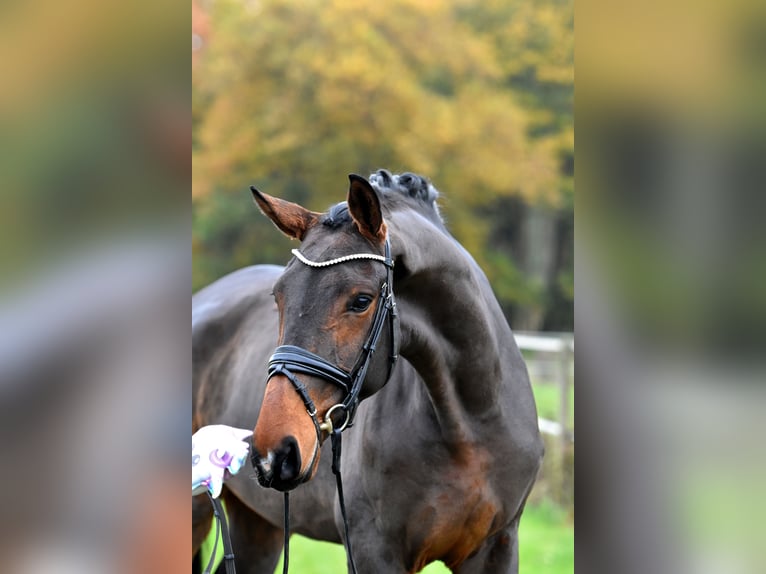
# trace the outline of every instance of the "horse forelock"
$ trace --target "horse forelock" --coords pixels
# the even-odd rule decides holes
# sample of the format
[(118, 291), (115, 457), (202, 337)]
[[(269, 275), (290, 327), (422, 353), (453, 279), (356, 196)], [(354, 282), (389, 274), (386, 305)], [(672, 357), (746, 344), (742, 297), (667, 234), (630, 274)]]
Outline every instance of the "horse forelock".
[[(381, 169), (369, 176), (369, 182), (378, 194), (383, 207), (391, 211), (406, 209), (412, 209), (432, 220), (444, 224), (437, 203), (440, 194), (438, 190), (423, 176), (408, 172), (401, 174), (393, 174), (387, 170)], [(322, 216), (321, 221), (323, 225), (332, 229), (338, 229), (352, 222), (346, 201), (333, 206)]]

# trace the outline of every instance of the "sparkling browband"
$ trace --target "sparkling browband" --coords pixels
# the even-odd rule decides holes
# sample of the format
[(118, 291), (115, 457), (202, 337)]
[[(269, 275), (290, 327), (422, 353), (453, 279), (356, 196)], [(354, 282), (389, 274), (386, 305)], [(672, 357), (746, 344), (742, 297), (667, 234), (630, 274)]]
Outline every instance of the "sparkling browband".
[(390, 267), (392, 266), (392, 261), (384, 256), (375, 254), (367, 253), (347, 255), (323, 262), (316, 262), (308, 259), (297, 249), (290, 250), (293, 255), (303, 263), (311, 267), (320, 268), (326, 267), (354, 260), (366, 259), (379, 261)]

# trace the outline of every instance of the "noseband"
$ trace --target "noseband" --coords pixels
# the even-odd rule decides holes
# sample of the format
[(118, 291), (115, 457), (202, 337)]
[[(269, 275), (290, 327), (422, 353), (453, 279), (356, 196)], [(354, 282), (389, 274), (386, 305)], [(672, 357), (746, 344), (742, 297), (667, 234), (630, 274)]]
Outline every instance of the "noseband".
[[(389, 239), (385, 239), (385, 256), (369, 253), (353, 254), (322, 262), (316, 262), (308, 259), (298, 250), (292, 250), (293, 255), (302, 263), (313, 268), (322, 268), (357, 260), (371, 260), (381, 262), (386, 268), (386, 278), (380, 289), (379, 298), (369, 333), (355, 364), (350, 372), (303, 348), (291, 345), (282, 345), (276, 348), (269, 361), (267, 381), (276, 375), (283, 375), (289, 380), (301, 398), (315, 427), (317, 437), (314, 458), (319, 447), (322, 431), (327, 432), (331, 438), (333, 458), (332, 470), (335, 475), (340, 507), (344, 525), (345, 542), (352, 574), (356, 574), (356, 568), (351, 551), (340, 469), (341, 463), (341, 432), (352, 425), (359, 402), (359, 396), (370, 364), (385, 325), (388, 321), (390, 331), (391, 347), (387, 380), (391, 375), (397, 359), (396, 325), (397, 313), (392, 287), (394, 262), (391, 257)], [(343, 400), (328, 409), (322, 422), (318, 420), (316, 407), (305, 386), (295, 377), (296, 373), (317, 377), (340, 388), (344, 394)], [(289, 553), (289, 491), (284, 493), (284, 573), (288, 573)], [(336, 425), (333, 419), (335, 413), (346, 414)]]

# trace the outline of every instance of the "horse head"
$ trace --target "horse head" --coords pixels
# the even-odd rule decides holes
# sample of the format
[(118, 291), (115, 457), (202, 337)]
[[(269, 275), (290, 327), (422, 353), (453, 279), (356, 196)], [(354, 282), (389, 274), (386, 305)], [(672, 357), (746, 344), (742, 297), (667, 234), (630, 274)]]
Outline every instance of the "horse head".
[(369, 182), (360, 176), (349, 175), (350, 185), (346, 202), (333, 207), (325, 214), (316, 213), (294, 203), (272, 197), (251, 188), (260, 210), (286, 235), (302, 243), (273, 287), (273, 292), (279, 312), (278, 346), (269, 363), (269, 378), (253, 438), (253, 462), (260, 485), (286, 492), (311, 479), (318, 466), (320, 446), (333, 430), (343, 429), (352, 421), (358, 401), (382, 388), (389, 378), (397, 352), (395, 310), (392, 291), (393, 263), (379, 197)]

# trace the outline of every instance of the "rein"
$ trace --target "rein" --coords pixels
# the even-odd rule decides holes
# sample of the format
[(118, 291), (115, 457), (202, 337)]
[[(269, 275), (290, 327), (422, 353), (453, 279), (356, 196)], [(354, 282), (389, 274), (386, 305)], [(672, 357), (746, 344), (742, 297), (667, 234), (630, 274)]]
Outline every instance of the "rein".
[[(321, 441), (321, 432), (327, 432), (331, 440), (332, 450), (332, 471), (335, 476), (340, 508), (344, 527), (344, 541), (352, 574), (357, 572), (351, 549), (341, 474), (341, 433), (352, 425), (359, 402), (359, 396), (372, 358), (386, 322), (390, 325), (391, 351), (387, 378), (390, 377), (397, 359), (396, 328), (397, 313), (392, 286), (394, 261), (391, 257), (389, 239), (385, 239), (385, 256), (368, 253), (350, 255), (322, 262), (311, 261), (296, 249), (291, 251), (301, 263), (314, 268), (322, 268), (357, 260), (372, 260), (380, 262), (386, 267), (386, 281), (381, 285), (379, 299), (370, 331), (353, 369), (348, 372), (319, 356), (301, 347), (286, 345), (278, 346), (269, 360), (267, 381), (277, 374), (285, 376), (300, 396), (313, 423), (317, 434), (317, 446)], [(295, 377), (296, 373), (317, 377), (342, 389), (344, 393), (343, 400), (328, 409), (321, 423), (317, 416), (317, 410), (305, 386)], [(284, 492), (284, 574), (288, 573), (289, 551), (289, 492)], [(336, 413), (343, 417), (333, 420)]]
[(234, 555), (226, 518), (224, 510), (219, 500), (215, 498), (208, 492), (206, 492), (214, 508), (214, 516), (218, 521), (218, 526), (216, 529), (216, 535), (212, 553), (208, 564), (203, 574), (211, 574), (215, 561), (219, 538), (219, 534), (222, 534), (224, 550), (223, 558), (225, 566), (226, 574), (236, 574), (236, 570), (234, 562)]

